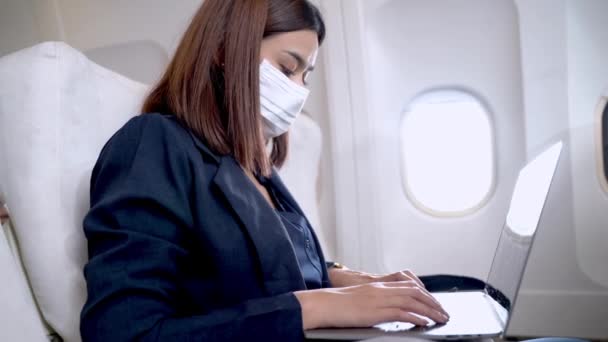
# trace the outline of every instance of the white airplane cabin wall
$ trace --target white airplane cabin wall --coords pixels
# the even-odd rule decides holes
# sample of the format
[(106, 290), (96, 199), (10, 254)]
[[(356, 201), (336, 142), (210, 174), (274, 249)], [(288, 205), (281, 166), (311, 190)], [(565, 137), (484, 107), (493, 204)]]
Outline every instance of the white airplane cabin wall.
[[(456, 273), (486, 278), (517, 172), (525, 160), (525, 142), (518, 25), (516, 8), (512, 1), (395, 1), (322, 1), (329, 23), (329, 37), (326, 53), (329, 107), (332, 120), (341, 124), (332, 126), (334, 141), (334, 168), (341, 178), (350, 179), (349, 184), (343, 184), (336, 178), (336, 202), (352, 206), (350, 210), (338, 209), (338, 249), (345, 262), (368, 270), (383, 272), (410, 268), (419, 273)], [(475, 210), (450, 216), (430, 214), (413, 204), (404, 187), (401, 148), (401, 125), (410, 102), (422, 93), (437, 89), (461, 90), (470, 95), (486, 110), (494, 146), (492, 165), (494, 180), (486, 197)], [(454, 127), (462, 137), (468, 135), (467, 127)], [(453, 167), (447, 166), (442, 172), (448, 177)], [(345, 67), (338, 65), (343, 57), (347, 62)]]
[(608, 94), (608, 22), (605, 16), (608, 11), (608, 2), (600, 0), (586, 1), (568, 1), (568, 84), (570, 125), (574, 128), (572, 135), (572, 147), (573, 151), (572, 166), (574, 197), (574, 222), (578, 263), (584, 273), (596, 283), (608, 289), (608, 191), (602, 186), (606, 181), (600, 154), (596, 152), (596, 147), (602, 144), (598, 129)]
[[(331, 134), (333, 141), (335, 184), (338, 254), (346, 264), (383, 273), (409, 267), (420, 273), (443, 273), (462, 274), (485, 278), (505, 215), (516, 173), (523, 164), (557, 139), (563, 139), (567, 145), (550, 195), (525, 277), (510, 334), (524, 336), (563, 335), (605, 339), (608, 335), (605, 319), (608, 315), (608, 248), (607, 193), (602, 187), (600, 116), (608, 91), (608, 26), (603, 18), (608, 9), (608, 2), (600, 0), (434, 1), (390, 0), (338, 1), (321, 1), (330, 27), (325, 59)], [(496, 166), (496, 183), (489, 199), (478, 211), (459, 217), (436, 216), (415, 204), (403, 183), (400, 149), (400, 120), (408, 116), (408, 104), (426, 91), (451, 88), (468, 92), (479, 99), (488, 111), (494, 134)]]
[(608, 50), (599, 42), (607, 40), (608, 26), (601, 19), (601, 13), (606, 11), (607, 2), (599, 0), (583, 1), (560, 0), (522, 1), (517, 2), (520, 18), (526, 115), (527, 154), (529, 159), (557, 138), (567, 143), (554, 185), (547, 201), (546, 208), (522, 286), (521, 299), (517, 305), (511, 333), (517, 334), (585, 336), (591, 338), (605, 338), (608, 334), (604, 319), (608, 314), (608, 287), (599, 280), (608, 272), (606, 250), (607, 239), (606, 197), (601, 186), (599, 148), (600, 143), (597, 108), (602, 100), (602, 92), (608, 84), (608, 67), (604, 62), (608, 56)]

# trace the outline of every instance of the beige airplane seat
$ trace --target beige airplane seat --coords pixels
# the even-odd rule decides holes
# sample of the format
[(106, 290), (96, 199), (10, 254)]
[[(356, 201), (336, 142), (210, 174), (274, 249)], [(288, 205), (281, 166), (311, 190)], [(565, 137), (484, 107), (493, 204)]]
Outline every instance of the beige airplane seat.
[[(148, 87), (95, 64), (78, 51), (61, 42), (47, 42), (0, 58), (0, 204), (6, 203), (10, 213), (10, 223), (4, 226), (0, 235), (0, 278), (2, 282), (0, 293), (0, 341), (46, 341), (54, 338), (66, 341), (80, 341), (79, 326), (79, 314), (86, 297), (86, 286), (82, 271), (87, 258), (86, 243), (82, 230), (82, 221), (89, 204), (89, 176), (99, 152), (110, 136), (138, 111)], [(310, 194), (310, 189), (315, 189), (318, 165), (321, 144), (317, 126), (310, 119), (303, 117), (295, 123), (291, 161), (294, 166), (306, 161), (309, 167), (302, 169), (295, 167), (284, 170), (288, 187), (294, 188), (294, 194), (311, 217), (318, 217), (315, 193)], [(312, 143), (297, 143), (298, 137), (312, 139)]]
[[(79, 341), (79, 314), (86, 296), (86, 289), (82, 271), (86, 258), (86, 246), (81, 224), (88, 205), (89, 178), (92, 167), (103, 145), (116, 130), (137, 112), (147, 87), (114, 73), (91, 62), (82, 54), (63, 43), (48, 42), (3, 57), (0, 62), (0, 193), (9, 210), (14, 235), (18, 248), (9, 249), (16, 260), (7, 260), (6, 243), (3, 247), (2, 263), (23, 264), (24, 276), (17, 276), (20, 267), (12, 267), (11, 272), (15, 273), (2, 278), (29, 280), (31, 300), (24, 297), (29, 289), (15, 280), (15, 293), (9, 293), (3, 285), (2, 293), (12, 302), (10, 306), (0, 305), (0, 313), (3, 317), (0, 341), (35, 341), (41, 339), (25, 338), (24, 334), (47, 334), (43, 324), (48, 322), (49, 332), (55, 332), (66, 341)], [(32, 317), (38, 309), (41, 315)]]

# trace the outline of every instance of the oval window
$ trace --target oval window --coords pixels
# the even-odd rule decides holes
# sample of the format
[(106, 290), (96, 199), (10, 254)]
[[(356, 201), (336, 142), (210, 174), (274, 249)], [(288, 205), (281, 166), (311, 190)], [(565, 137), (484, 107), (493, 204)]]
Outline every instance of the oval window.
[(458, 90), (435, 90), (423, 94), (415, 98), (409, 105), (403, 117), (401, 129), (402, 156), (402, 176), (407, 195), (418, 208), (434, 216), (461, 216), (474, 212), (482, 206), (489, 197), (494, 183), (494, 156), (493, 131), (488, 112), (482, 103), (472, 94)]

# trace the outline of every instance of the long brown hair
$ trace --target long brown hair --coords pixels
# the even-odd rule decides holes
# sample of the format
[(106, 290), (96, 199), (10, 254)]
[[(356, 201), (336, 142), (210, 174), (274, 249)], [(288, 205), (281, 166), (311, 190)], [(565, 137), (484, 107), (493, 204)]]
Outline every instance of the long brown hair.
[(259, 85), (260, 50), (262, 39), (273, 34), (303, 30), (316, 31), (320, 45), (325, 37), (325, 27), (319, 10), (307, 0), (205, 0), (185, 32), (173, 58), (161, 79), (144, 101), (142, 113), (158, 112), (175, 115), (214, 151), (220, 154), (232, 154), (245, 170), (269, 176), (272, 166), (281, 167), (287, 157), (288, 145), (288, 133), (274, 139), (272, 152), (269, 159), (266, 153), (261, 124)]

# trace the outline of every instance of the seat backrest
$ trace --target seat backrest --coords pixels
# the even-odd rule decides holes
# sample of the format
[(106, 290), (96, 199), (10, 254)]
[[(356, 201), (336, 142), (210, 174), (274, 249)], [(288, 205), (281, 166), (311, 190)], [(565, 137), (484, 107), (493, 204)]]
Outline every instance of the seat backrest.
[(85, 240), (82, 230), (82, 220), (87, 210), (90, 172), (101, 149), (110, 136), (138, 111), (147, 86), (130, 80), (90, 62), (83, 54), (61, 42), (47, 42), (0, 58), (0, 198), (5, 200), (9, 209), (24, 266), (36, 301), (45, 320), (66, 341), (79, 341), (79, 315), (86, 296), (86, 290), (82, 269), (87, 257)]
[(0, 290), (0, 303), (2, 303), (0, 310), (0, 341), (23, 341), (42, 342), (47, 341), (47, 332), (44, 322), (38, 313), (35, 303), (30, 291), (17, 251), (14, 238), (10, 224), (10, 222), (6, 222), (0, 229), (0, 279), (2, 279), (2, 290)]

